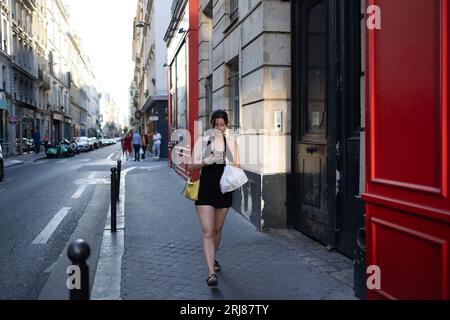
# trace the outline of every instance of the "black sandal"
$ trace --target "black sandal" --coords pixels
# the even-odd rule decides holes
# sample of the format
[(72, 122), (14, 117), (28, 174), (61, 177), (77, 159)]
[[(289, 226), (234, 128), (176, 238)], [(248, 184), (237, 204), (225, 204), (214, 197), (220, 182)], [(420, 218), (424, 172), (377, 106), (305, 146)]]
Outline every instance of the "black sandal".
[(218, 281), (217, 276), (216, 274), (213, 274), (209, 275), (209, 276), (206, 281), (208, 285), (208, 286), (213, 287), (218, 285)]
[(214, 267), (215, 272), (219, 272), (221, 271), (221, 267), (217, 260), (215, 260)]

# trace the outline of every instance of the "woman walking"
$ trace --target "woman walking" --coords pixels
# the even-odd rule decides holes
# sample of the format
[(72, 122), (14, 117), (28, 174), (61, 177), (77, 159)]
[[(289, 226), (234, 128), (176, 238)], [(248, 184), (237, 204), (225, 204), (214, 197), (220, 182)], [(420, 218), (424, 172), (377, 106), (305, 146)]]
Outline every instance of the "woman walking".
[(124, 152), (126, 155), (126, 160), (128, 161), (130, 159), (132, 150), (131, 141), (131, 132), (132, 131), (128, 132), (124, 139), (123, 145), (124, 151)]
[(208, 141), (206, 151), (202, 153), (202, 159), (189, 167), (193, 170), (201, 169), (200, 184), (198, 199), (195, 203), (203, 234), (203, 250), (209, 273), (209, 275), (206, 281), (209, 286), (218, 286), (218, 280), (216, 272), (220, 271), (221, 267), (216, 258), (219, 248), (222, 236), (222, 231), (227, 214), (232, 205), (233, 200), (232, 193), (222, 194), (220, 187), (220, 181), (224, 171), (226, 160), (233, 166), (240, 167), (238, 149), (236, 144), (226, 140), (225, 134), (229, 124), (228, 115), (224, 110), (217, 110), (212, 114), (210, 123), (214, 133), (208, 137)]

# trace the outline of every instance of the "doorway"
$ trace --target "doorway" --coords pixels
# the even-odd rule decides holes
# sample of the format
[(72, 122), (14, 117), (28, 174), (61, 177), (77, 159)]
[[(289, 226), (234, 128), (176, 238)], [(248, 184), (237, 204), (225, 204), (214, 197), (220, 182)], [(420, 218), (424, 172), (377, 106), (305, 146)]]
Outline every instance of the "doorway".
[(361, 111), (360, 94), (361, 60), (361, 5), (359, 0), (305, 0), (292, 2), (293, 89), (293, 140), (292, 151), (293, 174), (290, 225), (298, 230), (328, 246), (336, 249), (352, 259), (355, 255), (357, 222), (359, 215), (363, 216), (363, 212), (359, 208), (356, 197), (359, 193)]

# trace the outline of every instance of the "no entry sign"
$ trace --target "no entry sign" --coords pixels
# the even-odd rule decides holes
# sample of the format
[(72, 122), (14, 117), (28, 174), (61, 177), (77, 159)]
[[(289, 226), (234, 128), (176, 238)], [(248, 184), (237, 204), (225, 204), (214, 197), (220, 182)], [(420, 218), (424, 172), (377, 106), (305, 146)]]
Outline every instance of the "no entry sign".
[(17, 125), (20, 121), (19, 117), (15, 116), (9, 116), (8, 119), (9, 124), (13, 125)]

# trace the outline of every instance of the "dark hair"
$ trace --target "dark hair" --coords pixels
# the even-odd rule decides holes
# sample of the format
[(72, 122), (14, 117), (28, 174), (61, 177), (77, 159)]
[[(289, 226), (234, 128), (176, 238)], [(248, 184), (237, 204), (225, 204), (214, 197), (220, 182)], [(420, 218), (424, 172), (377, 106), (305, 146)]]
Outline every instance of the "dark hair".
[(223, 119), (227, 125), (229, 124), (229, 120), (227, 112), (221, 109), (215, 111), (211, 114), (210, 123), (213, 127), (215, 124), (216, 119)]

